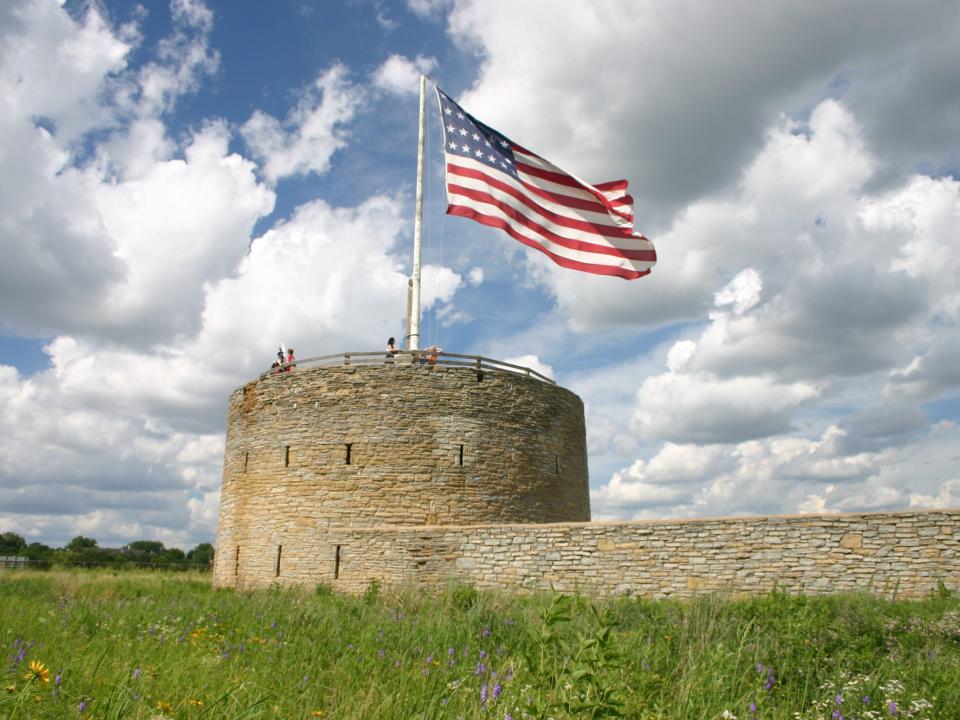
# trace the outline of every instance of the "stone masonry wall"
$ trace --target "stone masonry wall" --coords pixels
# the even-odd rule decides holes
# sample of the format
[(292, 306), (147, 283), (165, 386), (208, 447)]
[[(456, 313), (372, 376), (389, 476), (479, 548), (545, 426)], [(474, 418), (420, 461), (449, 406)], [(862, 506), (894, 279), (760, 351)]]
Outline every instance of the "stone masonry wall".
[[(324, 583), (347, 592), (362, 592), (374, 578), (386, 586), (442, 587), (450, 583), (468, 583), (477, 587), (524, 590), (545, 589), (602, 596), (627, 594), (656, 598), (685, 598), (712, 592), (750, 594), (779, 589), (789, 592), (815, 594), (861, 591), (904, 597), (921, 596), (936, 589), (940, 581), (953, 590), (960, 589), (960, 510), (944, 511), (707, 519), (703, 520), (446, 527), (410, 527), (342, 528), (316, 534), (309, 541), (284, 545), (278, 568), (276, 547), (263, 544), (241, 548), (241, 572), (217, 577), (219, 585), (249, 588), (275, 583), (309, 585)], [(231, 548), (217, 549), (231, 557)]]
[[(453, 366), (389, 365), (303, 368), (251, 382), (231, 393), (214, 578), (215, 583), (232, 585), (235, 577), (275, 576), (277, 554), (284, 558), (314, 547), (335, 528), (389, 525), (437, 525), (577, 521), (590, 520), (583, 404), (575, 394), (558, 386), (519, 375)], [(253, 548), (273, 548), (266, 557)]]
[(543, 589), (599, 595), (688, 597), (707, 592), (760, 593), (775, 589), (812, 594), (863, 591), (910, 597), (930, 593), (942, 581), (949, 589), (960, 589), (960, 510), (634, 522), (587, 523), (590, 519), (583, 406), (575, 394), (556, 386), (505, 372), (478, 373), (473, 368), (399, 365), (300, 369), (249, 383), (231, 394), (214, 577), (214, 585), (243, 589), (279, 584), (311, 586), (324, 583), (347, 592), (362, 592), (373, 579), (387, 586), (440, 587), (448, 583), (468, 583), (481, 588)]

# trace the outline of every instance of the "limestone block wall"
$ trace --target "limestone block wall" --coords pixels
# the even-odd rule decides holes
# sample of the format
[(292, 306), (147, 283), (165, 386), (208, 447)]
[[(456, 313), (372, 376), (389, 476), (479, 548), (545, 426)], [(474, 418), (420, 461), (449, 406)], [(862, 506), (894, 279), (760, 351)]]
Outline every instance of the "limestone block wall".
[(504, 372), (483, 372), (464, 367), (395, 365), (303, 368), (251, 382), (231, 393), (214, 576), (215, 584), (235, 585), (237, 576), (255, 582), (276, 575), (277, 564), (314, 551), (338, 528), (402, 525), (414, 526), (577, 521), (590, 520), (583, 404), (575, 394), (555, 385)]
[[(942, 581), (949, 589), (960, 589), (960, 510), (945, 511), (729, 518), (676, 521), (495, 525), (452, 527), (398, 527), (338, 528), (313, 535), (310, 541), (285, 545), (277, 566), (277, 547), (264, 544), (241, 548), (242, 562), (238, 573), (219, 575), (218, 584), (245, 588), (274, 583), (312, 585), (324, 583), (348, 592), (362, 592), (373, 578), (387, 586), (402, 585), (433, 588), (452, 582), (469, 583), (479, 588), (550, 589), (601, 596), (628, 594), (655, 598), (674, 597), (685, 598), (708, 592), (759, 593), (778, 588), (789, 592), (815, 594), (861, 591), (906, 597), (928, 594)], [(217, 550), (230, 556), (231, 548), (220, 546)]]

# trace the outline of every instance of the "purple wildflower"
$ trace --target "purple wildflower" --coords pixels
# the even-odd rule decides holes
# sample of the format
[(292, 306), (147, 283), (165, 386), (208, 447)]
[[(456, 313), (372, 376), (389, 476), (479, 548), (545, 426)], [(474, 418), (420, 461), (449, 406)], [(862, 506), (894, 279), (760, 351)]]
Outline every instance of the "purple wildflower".
[(496, 699), (499, 697), (502, 692), (502, 686), (498, 683), (494, 685), (493, 690), (493, 698)]
[(842, 692), (841, 692), (836, 695), (835, 700), (835, 704), (838, 705), (842, 705), (843, 703), (843, 699)]
[(484, 683), (481, 689), (481, 705), (485, 705), (487, 701), (488, 688), (486, 683)]
[(453, 647), (449, 647), (451, 648), (448, 648), (448, 656), (452, 658), (453, 657), (455, 653), (455, 649)]
[(16, 658), (16, 663), (21, 663), (25, 659), (26, 649), (21, 647), (18, 651)]
[(504, 720), (513, 720), (513, 718), (512, 714), (508, 713), (506, 713), (505, 718)]
[(486, 671), (486, 667), (483, 662), (479, 662), (476, 667), (475, 674), (478, 676), (483, 675)]
[(58, 687), (61, 685), (62, 681), (62, 675), (63, 674), (59, 673), (55, 675), (54, 682), (55, 686)]
[(763, 673), (765, 668), (764, 667), (762, 663), (758, 663), (756, 667), (757, 672), (758, 674), (762, 674)]
[(133, 670), (132, 675), (134, 679), (138, 679), (141, 677), (142, 673), (141, 668), (137, 667)]
[(895, 701), (891, 700), (888, 704), (888, 711), (890, 715), (896, 715), (898, 711), (897, 705)]
[(81, 713), (85, 712), (87, 708), (87, 703), (85, 700), (81, 700), (79, 704), (78, 705), (78, 711)]
[(773, 674), (769, 674), (764, 684), (764, 688), (769, 691), (773, 688), (776, 682), (776, 678)]
[(433, 657), (432, 655), (428, 655), (425, 661), (425, 664), (429, 665), (430, 664), (433, 662)]
[(863, 704), (865, 705), (869, 704), (870, 700), (870, 696), (869, 695), (865, 695), (862, 699)]
[(751, 714), (755, 714), (757, 711), (757, 706), (755, 702), (751, 702), (749, 706), (749, 710)]
[(491, 633), (491, 631), (489, 627), (484, 627), (481, 634), (482, 637), (485, 638), (489, 637)]

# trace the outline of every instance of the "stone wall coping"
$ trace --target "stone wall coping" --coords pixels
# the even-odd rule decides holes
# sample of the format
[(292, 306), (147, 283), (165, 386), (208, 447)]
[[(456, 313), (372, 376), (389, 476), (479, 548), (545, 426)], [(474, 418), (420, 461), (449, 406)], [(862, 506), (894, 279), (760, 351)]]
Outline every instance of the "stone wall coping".
[(671, 525), (746, 524), (756, 524), (764, 522), (825, 521), (849, 521), (861, 518), (868, 520), (885, 518), (900, 519), (938, 514), (954, 516), (960, 521), (960, 508), (947, 509), (822, 513), (817, 514), (749, 515), (741, 515), (710, 517), (627, 520), (612, 520), (548, 523), (497, 523), (466, 525), (417, 525), (329, 526), (328, 533), (345, 533), (382, 532), (399, 533), (468, 531), (474, 529), (501, 529), (520, 528), (527, 530), (538, 528), (605, 528), (622, 526), (645, 527)]

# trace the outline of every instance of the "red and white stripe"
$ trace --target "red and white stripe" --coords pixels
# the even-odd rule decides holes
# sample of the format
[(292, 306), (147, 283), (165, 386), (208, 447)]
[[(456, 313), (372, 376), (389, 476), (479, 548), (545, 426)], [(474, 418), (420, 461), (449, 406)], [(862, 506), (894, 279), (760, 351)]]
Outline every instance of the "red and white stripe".
[(633, 199), (627, 192), (627, 183), (624, 179), (592, 186), (567, 173), (540, 157), (514, 144), (513, 148), (519, 179), (470, 158), (446, 153), (446, 178), (449, 214), (467, 217), (486, 225), (501, 229), (517, 240), (544, 253), (560, 266), (591, 273), (633, 279), (647, 275), (656, 262), (656, 253), (652, 242), (633, 230)]

